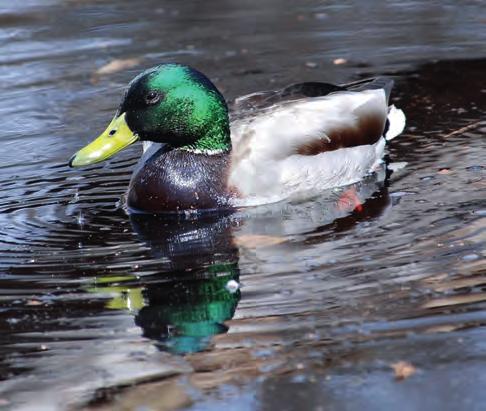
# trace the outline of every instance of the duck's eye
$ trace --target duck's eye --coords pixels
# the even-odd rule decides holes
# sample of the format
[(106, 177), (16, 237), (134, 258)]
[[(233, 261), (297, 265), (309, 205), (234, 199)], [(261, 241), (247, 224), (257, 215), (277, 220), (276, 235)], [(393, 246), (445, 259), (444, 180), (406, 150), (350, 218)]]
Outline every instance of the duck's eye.
[(161, 96), (158, 92), (154, 91), (150, 91), (145, 97), (145, 100), (148, 105), (152, 105), (157, 103), (160, 100)]

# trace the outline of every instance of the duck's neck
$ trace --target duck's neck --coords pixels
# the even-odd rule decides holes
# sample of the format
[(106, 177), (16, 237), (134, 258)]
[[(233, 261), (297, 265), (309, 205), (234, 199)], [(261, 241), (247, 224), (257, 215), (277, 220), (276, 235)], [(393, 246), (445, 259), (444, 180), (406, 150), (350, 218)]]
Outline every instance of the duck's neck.
[(193, 143), (182, 147), (183, 150), (205, 154), (217, 154), (230, 151), (232, 146), (231, 147), (230, 129), (227, 119), (226, 121), (219, 121), (212, 124), (205, 134)]

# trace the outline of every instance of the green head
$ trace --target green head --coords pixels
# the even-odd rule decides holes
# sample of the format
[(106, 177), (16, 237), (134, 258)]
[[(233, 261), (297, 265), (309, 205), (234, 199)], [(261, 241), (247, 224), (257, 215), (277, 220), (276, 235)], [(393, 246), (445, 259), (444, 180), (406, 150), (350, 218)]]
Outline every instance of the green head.
[(115, 117), (102, 135), (97, 139), (74, 155), (70, 162), (73, 167), (90, 164), (107, 159), (120, 150), (138, 139), (169, 144), (170, 146), (205, 153), (231, 150), (231, 145), (227, 104), (222, 95), (207, 77), (193, 68), (178, 64), (163, 64), (147, 70), (136, 77), (131, 81)]

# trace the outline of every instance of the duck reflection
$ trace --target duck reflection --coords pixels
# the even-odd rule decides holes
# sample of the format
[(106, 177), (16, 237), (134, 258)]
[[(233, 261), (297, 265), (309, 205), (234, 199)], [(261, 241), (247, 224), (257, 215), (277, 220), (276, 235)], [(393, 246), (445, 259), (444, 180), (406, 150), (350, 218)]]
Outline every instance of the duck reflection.
[(142, 292), (144, 306), (138, 312), (135, 318), (135, 323), (142, 328), (144, 336), (155, 340), (160, 348), (172, 352), (182, 354), (200, 351), (206, 348), (214, 335), (227, 332), (228, 327), (223, 323), (232, 318), (240, 297), (240, 291), (233, 286), (239, 281), (238, 248), (233, 244), (232, 233), (233, 220), (228, 216), (207, 216), (197, 219), (169, 220), (158, 217), (143, 215), (131, 215), (130, 220), (134, 230), (150, 247), (154, 257), (168, 259), (170, 274), (164, 281), (146, 285)]
[(328, 195), (303, 203), (278, 204), (242, 210), (226, 215), (206, 215), (194, 217), (174, 218), (132, 214), (130, 220), (133, 230), (146, 246), (153, 261), (146, 260), (141, 277), (134, 274), (122, 277), (97, 277), (98, 291), (102, 282), (106, 282), (104, 290), (118, 293), (107, 305), (113, 309), (128, 309), (135, 313), (135, 324), (141, 328), (144, 336), (153, 340), (160, 349), (179, 354), (191, 353), (207, 349), (214, 335), (227, 332), (228, 328), (224, 323), (233, 317), (241, 296), (237, 286), (241, 269), (250, 282), (254, 271), (272, 274), (292, 270), (298, 273), (304, 271), (307, 263), (309, 246), (317, 246), (325, 257), (328, 252), (327, 244), (334, 239), (337, 233), (351, 230), (361, 222), (378, 218), (392, 205), (383, 180), (374, 177), (357, 184), (333, 192)]

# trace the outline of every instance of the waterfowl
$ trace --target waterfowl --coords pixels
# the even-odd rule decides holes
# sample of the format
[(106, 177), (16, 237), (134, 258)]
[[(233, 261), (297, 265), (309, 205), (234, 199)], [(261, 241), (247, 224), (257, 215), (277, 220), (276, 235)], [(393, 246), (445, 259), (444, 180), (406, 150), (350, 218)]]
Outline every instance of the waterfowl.
[(75, 154), (68, 163), (73, 167), (83, 166), (103, 161), (138, 140), (143, 142), (143, 154), (132, 175), (127, 194), (127, 205), (131, 211), (154, 213), (223, 208), (273, 202), (303, 194), (356, 182), (376, 168), (382, 160), (386, 141), (397, 135), (403, 130), (405, 119), (402, 111), (388, 106), (393, 81), (385, 78), (371, 79), (339, 86), (323, 83), (307, 83), (295, 84), (277, 91), (256, 93), (235, 100), (230, 114), (225, 98), (205, 75), (191, 67), (179, 64), (163, 64), (144, 71), (132, 80), (112, 121), (98, 138)]

